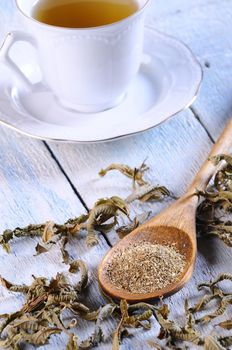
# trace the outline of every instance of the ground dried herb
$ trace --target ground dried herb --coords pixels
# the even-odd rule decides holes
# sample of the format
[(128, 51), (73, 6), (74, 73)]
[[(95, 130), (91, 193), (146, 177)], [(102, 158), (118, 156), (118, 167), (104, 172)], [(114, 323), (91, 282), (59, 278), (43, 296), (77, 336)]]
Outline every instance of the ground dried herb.
[(150, 242), (142, 241), (131, 245), (126, 249), (117, 251), (114, 255), (106, 268), (107, 269), (107, 273), (112, 283), (118, 288), (133, 293), (148, 293), (165, 288), (172, 283), (176, 282), (184, 270), (186, 264), (185, 259), (175, 248), (174, 246), (166, 246), (158, 244), (151, 244)]

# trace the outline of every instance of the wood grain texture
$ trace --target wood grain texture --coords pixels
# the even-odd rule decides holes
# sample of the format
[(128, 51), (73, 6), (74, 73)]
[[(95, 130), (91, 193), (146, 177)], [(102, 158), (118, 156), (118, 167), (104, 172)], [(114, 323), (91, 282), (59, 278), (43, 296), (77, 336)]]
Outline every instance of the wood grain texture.
[(156, 1), (151, 1), (150, 8), (150, 12), (148, 16), (158, 21), (163, 18), (171, 18), (181, 13), (182, 12), (189, 12), (195, 9), (195, 8), (199, 8), (210, 5), (210, 4), (220, 2), (217, 0), (198, 0), (192, 1), (178, 0), (172, 1), (174, 0), (165, 0), (167, 1), (159, 0), (154, 0)]
[[(56, 156), (62, 163), (65, 170), (89, 207), (91, 207), (96, 200), (103, 195), (107, 196), (118, 195), (125, 198), (131, 191), (131, 181), (115, 172), (111, 172), (103, 178), (98, 177), (99, 170), (106, 167), (111, 163), (125, 163), (131, 166), (139, 166), (146, 158), (146, 163), (150, 165), (150, 170), (147, 175), (149, 183), (164, 185), (178, 196), (184, 193), (202, 162), (208, 155), (212, 145), (206, 133), (190, 111), (185, 111), (161, 126), (147, 132), (120, 140), (102, 144), (82, 145), (59, 144), (51, 143), (49, 145)], [(166, 203), (150, 206), (154, 212), (159, 211)]]
[[(90, 208), (96, 199), (117, 194), (123, 197), (127, 196), (131, 189), (130, 181), (113, 172), (101, 180), (97, 175), (98, 170), (112, 162), (121, 162), (136, 166), (148, 157), (147, 162), (152, 167), (148, 179), (153, 183), (161, 183), (168, 187), (177, 195), (183, 194), (200, 165), (207, 155), (211, 147), (211, 142), (201, 126), (190, 111), (185, 111), (161, 127), (127, 139), (100, 145), (49, 145), (76, 188)], [(199, 98), (194, 105), (196, 112), (214, 137), (218, 135), (230, 115), (231, 103), (231, 37), (231, 1), (195, 0), (188, 1), (182, 0), (152, 1), (152, 6), (148, 19), (158, 29), (177, 37), (190, 46), (204, 67), (205, 73), (204, 81)], [(39, 222), (49, 218), (62, 222), (68, 217), (81, 213), (83, 209), (73, 191), (42, 143), (24, 138), (11, 132), (0, 129), (0, 189), (1, 217), (0, 228), (13, 227), (31, 222)], [(193, 301), (197, 283), (215, 276), (222, 271), (232, 272), (231, 263), (231, 250), (215, 239), (198, 241), (198, 255), (196, 267), (192, 280), (180, 293), (168, 299), (176, 317), (183, 321), (183, 301), (190, 296)], [(61, 263), (61, 258), (57, 250), (39, 257), (31, 257), (35, 241), (31, 240), (26, 244), (20, 241), (13, 245), (13, 254), (9, 256), (0, 251), (0, 273), (17, 281), (30, 281), (30, 273), (38, 271), (52, 275), (56, 271), (65, 268)], [(90, 265), (92, 277), (101, 256), (107, 249), (106, 243), (101, 238), (101, 245), (95, 248), (91, 252), (87, 251), (83, 240), (73, 243), (73, 257), (80, 255)], [(20, 24), (13, 11), (13, 0), (0, 0), (0, 42), (3, 37), (3, 31), (20, 28)], [(124, 340), (121, 350), (150, 350), (146, 340), (154, 337), (158, 329), (154, 320), (154, 330), (144, 333), (137, 332), (134, 338)], [(11, 311), (22, 303), (22, 298), (0, 288), (0, 312)], [(101, 302), (95, 278), (91, 278), (90, 292), (87, 299), (96, 306)], [(161, 204), (146, 205), (146, 210), (150, 210), (155, 214), (169, 203), (165, 201)], [(55, 339), (51, 345), (43, 349), (64, 349), (64, 342)], [(92, 331), (85, 323), (81, 323), (81, 337), (84, 337)], [(142, 207), (137, 203), (132, 207), (132, 212), (142, 212)], [(116, 241), (117, 237), (114, 232), (108, 237), (113, 245)], [(109, 343), (99, 347), (100, 350), (107, 350), (111, 348)], [(112, 324), (106, 323), (106, 330), (110, 331)]]
[[(86, 211), (85, 210), (64, 176), (42, 142), (31, 140), (0, 127), (0, 195), (1, 211), (0, 230), (2, 231), (7, 228), (21, 227), (30, 223), (40, 223), (50, 219), (56, 222), (61, 223)], [(48, 253), (36, 256), (34, 249), (38, 240), (34, 239), (17, 239), (12, 245), (12, 251), (9, 255), (0, 248), (0, 275), (16, 283), (32, 283), (32, 275), (52, 277), (59, 271), (67, 271), (67, 266), (62, 261), (59, 247), (55, 247)], [(80, 237), (72, 240), (67, 246), (72, 258), (82, 258), (87, 264), (90, 270), (90, 279), (88, 293), (86, 297), (87, 303), (93, 308), (99, 307), (104, 301), (100, 294), (96, 277), (96, 269), (100, 260), (108, 248), (104, 240), (100, 238), (100, 245), (91, 249), (87, 248), (84, 237)], [(4, 288), (0, 286), (0, 313), (13, 311), (22, 304), (23, 299), (21, 295), (7, 292)], [(64, 349), (64, 339), (54, 336), (51, 344), (43, 349)], [(86, 322), (80, 322), (80, 336), (84, 339), (91, 334), (92, 326), (87, 326)], [(110, 321), (106, 329), (113, 326)]]
[(204, 69), (204, 78), (202, 87), (198, 98), (194, 104), (194, 108), (197, 114), (212, 136), (216, 139), (232, 114), (232, 80), (231, 76), (232, 64), (232, 43), (231, 26), (232, 8), (230, 0), (223, 0), (221, 1), (206, 1), (200, 6), (195, 6), (193, 1), (188, 1), (181, 11), (172, 16), (166, 16), (159, 18), (155, 14), (151, 14), (150, 22), (158, 29), (174, 36), (182, 40), (191, 48), (198, 58)]

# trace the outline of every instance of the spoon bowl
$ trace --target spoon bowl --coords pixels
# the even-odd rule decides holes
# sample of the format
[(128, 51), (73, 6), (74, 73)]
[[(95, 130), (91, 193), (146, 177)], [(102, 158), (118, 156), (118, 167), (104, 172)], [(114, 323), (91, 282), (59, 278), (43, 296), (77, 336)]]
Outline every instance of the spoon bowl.
[[(116, 244), (106, 255), (103, 259), (99, 268), (99, 282), (101, 287), (105, 293), (115, 299), (125, 299), (129, 302), (147, 301), (170, 295), (180, 290), (191, 277), (196, 256), (196, 243), (192, 236), (182, 229), (172, 226), (162, 225), (162, 217), (158, 217), (139, 227), (130, 234)], [(133, 243), (146, 242), (153, 244), (157, 244), (165, 246), (170, 246), (174, 245), (176, 251), (178, 251), (183, 257), (186, 263), (184, 270), (175, 282), (163, 288), (151, 293), (142, 294), (132, 293), (119, 288), (112, 283), (107, 273), (107, 268), (117, 252), (127, 250)]]

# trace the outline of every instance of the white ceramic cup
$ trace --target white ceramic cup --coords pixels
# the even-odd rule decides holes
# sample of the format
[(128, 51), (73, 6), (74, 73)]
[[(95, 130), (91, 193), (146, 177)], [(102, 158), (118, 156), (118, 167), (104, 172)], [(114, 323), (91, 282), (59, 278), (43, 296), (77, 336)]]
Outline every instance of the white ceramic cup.
[(137, 73), (141, 62), (143, 45), (145, 10), (151, 0), (138, 0), (139, 9), (132, 15), (120, 21), (107, 25), (91, 28), (68, 28), (52, 26), (35, 20), (32, 16), (32, 10), (36, 0), (16, 0), (17, 9), (26, 23), (27, 33), (17, 31), (9, 33), (0, 52), (0, 58), (14, 70), (16, 76), (26, 85), (31, 84), (11, 59), (9, 53), (11, 46), (17, 41), (27, 41), (36, 48), (44, 85), (51, 89), (58, 100), (64, 107), (73, 109), (83, 112), (96, 112), (111, 108), (120, 103), (125, 95), (131, 82)]

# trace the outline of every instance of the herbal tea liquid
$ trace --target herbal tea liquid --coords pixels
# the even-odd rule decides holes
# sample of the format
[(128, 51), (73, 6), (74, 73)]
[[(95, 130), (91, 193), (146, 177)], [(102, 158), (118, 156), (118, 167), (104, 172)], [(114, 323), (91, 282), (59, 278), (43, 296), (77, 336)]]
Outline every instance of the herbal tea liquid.
[(121, 20), (135, 13), (139, 8), (138, 2), (135, 0), (41, 0), (33, 7), (32, 15), (36, 20), (51, 25), (72, 28), (84, 28), (101, 26), (113, 23)]

